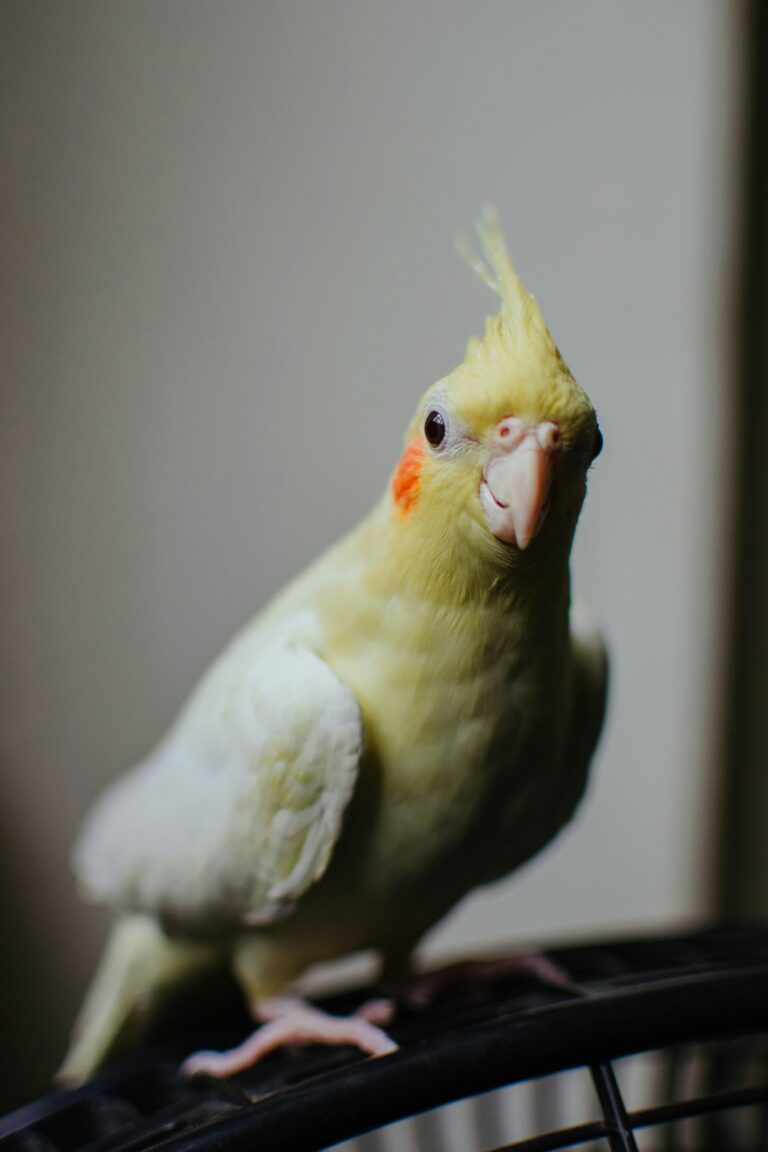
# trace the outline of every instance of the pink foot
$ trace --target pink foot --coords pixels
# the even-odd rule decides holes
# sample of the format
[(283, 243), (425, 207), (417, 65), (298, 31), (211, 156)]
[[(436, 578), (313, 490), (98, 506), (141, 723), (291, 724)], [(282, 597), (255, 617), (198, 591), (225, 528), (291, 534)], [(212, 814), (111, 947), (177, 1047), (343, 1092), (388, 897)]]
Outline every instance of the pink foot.
[(544, 984), (573, 993), (582, 991), (571, 979), (566, 971), (542, 954), (520, 954), (511, 956), (475, 961), (461, 961), (433, 971), (411, 977), (393, 987), (392, 993), (396, 1000), (410, 1008), (421, 1009), (429, 1007), (448, 992), (458, 989), (464, 990), (472, 997), (479, 998), (494, 984), (516, 976), (533, 978)]
[(373, 1056), (385, 1055), (397, 1050), (397, 1045), (378, 1025), (389, 1023), (394, 1011), (394, 1004), (387, 999), (367, 1001), (350, 1017), (336, 1017), (309, 1005), (297, 998), (279, 997), (259, 1002), (254, 1014), (265, 1023), (238, 1047), (224, 1052), (202, 1051), (189, 1056), (180, 1067), (181, 1074), (187, 1076), (204, 1073), (218, 1078), (234, 1075), (248, 1068), (276, 1049), (298, 1044), (352, 1045)]

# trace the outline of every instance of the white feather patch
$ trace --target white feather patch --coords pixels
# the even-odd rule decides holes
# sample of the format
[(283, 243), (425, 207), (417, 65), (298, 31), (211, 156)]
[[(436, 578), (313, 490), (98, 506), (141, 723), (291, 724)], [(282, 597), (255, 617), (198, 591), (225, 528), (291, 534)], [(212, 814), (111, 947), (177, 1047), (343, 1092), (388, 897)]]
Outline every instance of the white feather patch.
[(235, 647), (212, 669), (157, 752), (111, 787), (94, 809), (75, 852), (75, 867), (83, 887), (96, 900), (161, 915), (181, 924), (264, 923), (282, 917), (327, 868), (356, 779), (363, 738), (362, 720), (355, 697), (322, 660), (308, 650), (274, 642), (266, 648)]

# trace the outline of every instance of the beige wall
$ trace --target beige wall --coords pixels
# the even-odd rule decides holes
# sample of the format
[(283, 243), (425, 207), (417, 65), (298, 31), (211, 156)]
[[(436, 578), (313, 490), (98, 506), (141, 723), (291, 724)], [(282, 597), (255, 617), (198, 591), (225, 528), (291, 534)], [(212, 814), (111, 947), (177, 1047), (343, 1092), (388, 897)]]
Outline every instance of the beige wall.
[(705, 913), (710, 902), (712, 767), (710, 749), (717, 722), (719, 615), (731, 454), (726, 380), (739, 134), (739, 6), (700, 0), (638, 2), (322, 2), (16, 0), (0, 9), (7, 210), (3, 217), (3, 480), (1, 902), (6, 970), (0, 997), (16, 1074), (40, 1076), (55, 1058), (103, 933), (103, 920), (77, 903), (66, 856), (81, 815), (98, 788), (156, 739), (213, 653), (274, 589), (365, 511), (384, 485), (414, 400), (428, 383), (453, 365), (492, 302), (457, 260), (451, 243), (488, 198), (498, 203), (517, 260), (574, 372), (598, 405), (607, 448), (594, 473), (575, 556), (576, 588), (594, 604), (609, 638), (615, 667), (610, 717), (589, 797), (574, 827), (525, 875), (467, 903), (434, 939), (443, 945), (674, 922)]

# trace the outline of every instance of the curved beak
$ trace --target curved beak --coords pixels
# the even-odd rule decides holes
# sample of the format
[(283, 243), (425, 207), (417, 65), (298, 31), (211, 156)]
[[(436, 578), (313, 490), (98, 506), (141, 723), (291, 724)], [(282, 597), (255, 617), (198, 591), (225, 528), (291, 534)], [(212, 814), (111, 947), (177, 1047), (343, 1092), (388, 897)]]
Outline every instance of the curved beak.
[(524, 551), (541, 528), (548, 509), (552, 478), (552, 453), (560, 437), (556, 426), (548, 423), (527, 427), (518, 420), (511, 418), (501, 422), (494, 433), (494, 442), (480, 486), (480, 499), (493, 534), (502, 541), (514, 544)]

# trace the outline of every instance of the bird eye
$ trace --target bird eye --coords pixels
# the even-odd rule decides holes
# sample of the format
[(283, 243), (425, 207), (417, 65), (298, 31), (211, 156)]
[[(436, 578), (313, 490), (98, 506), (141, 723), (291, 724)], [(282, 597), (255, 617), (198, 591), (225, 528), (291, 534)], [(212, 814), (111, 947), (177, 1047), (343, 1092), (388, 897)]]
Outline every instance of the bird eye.
[(432, 447), (437, 448), (444, 442), (446, 434), (446, 424), (445, 417), (438, 411), (434, 409), (428, 413), (425, 421), (424, 430), (425, 435), (428, 442)]
[(593, 444), (592, 457), (593, 461), (599, 456), (603, 448), (603, 436), (598, 424), (596, 427), (596, 431)]

